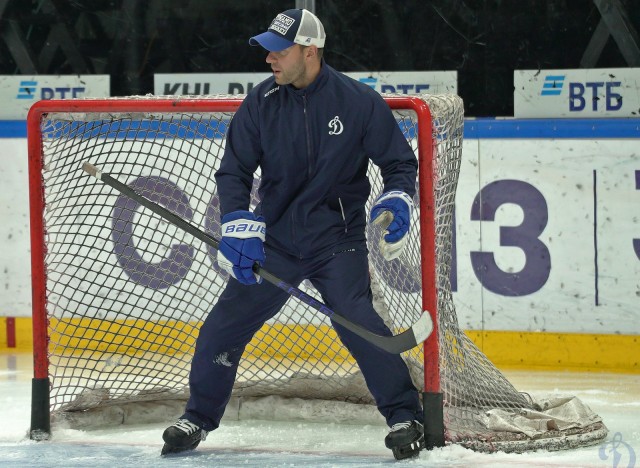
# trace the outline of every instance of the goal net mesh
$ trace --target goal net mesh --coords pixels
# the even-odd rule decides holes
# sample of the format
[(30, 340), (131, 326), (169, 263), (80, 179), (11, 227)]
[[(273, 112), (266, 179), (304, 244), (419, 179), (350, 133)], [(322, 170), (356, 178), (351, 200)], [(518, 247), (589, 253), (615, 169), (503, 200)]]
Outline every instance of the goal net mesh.
[[(74, 110), (43, 113), (40, 120), (41, 150), (41, 187), (44, 197), (45, 286), (51, 412), (54, 424), (70, 424), (84, 415), (95, 421), (98, 410), (110, 411), (120, 423), (132, 414), (131, 406), (160, 405), (164, 419), (177, 417), (188, 394), (188, 374), (198, 329), (229, 278), (217, 265), (215, 251), (82, 171), (82, 163), (87, 161), (207, 232), (219, 238), (220, 222), (219, 201), (213, 177), (224, 151), (226, 131), (234, 113), (215, 111), (216, 100), (229, 100), (229, 96), (199, 98), (205, 108), (171, 109), (171, 102), (193, 98), (132, 97), (130, 111), (92, 107), (91, 100), (76, 100)], [(607, 434), (600, 419), (581, 404), (582, 415), (567, 422), (549, 409), (567, 412), (566, 402), (539, 402), (515, 389), (459, 327), (450, 286), (454, 202), (462, 151), (463, 104), (455, 95), (422, 95), (431, 112), (432, 123), (418, 121), (415, 111), (398, 109), (394, 113), (411, 146), (417, 151), (419, 125), (432, 125), (431, 141), (420, 143), (434, 148), (433, 197), (435, 220), (438, 335), (441, 390), (444, 395), (446, 440), (479, 450), (521, 451), (536, 448), (564, 448), (597, 442)], [(292, 297), (277, 316), (264, 325), (244, 352), (234, 389), (234, 397), (247, 399), (263, 397), (293, 398), (370, 405), (374, 403), (355, 362), (338, 339), (325, 316)], [(367, 231), (375, 307), (395, 334), (411, 326), (423, 312), (420, 241), (421, 220), (418, 208), (413, 213), (411, 236), (401, 258), (390, 262), (383, 261), (377, 246), (381, 233), (373, 227)], [(418, 389), (424, 389), (423, 350), (417, 348), (403, 354)], [(372, 188), (369, 204), (383, 191), (379, 170), (371, 164), (369, 172)], [(311, 285), (304, 281), (300, 289), (321, 300)], [(252, 193), (252, 208), (257, 203), (258, 171)], [(570, 411), (575, 412), (576, 399), (569, 397)], [(537, 422), (519, 426), (517, 419)], [(139, 412), (132, 422), (143, 422)], [(167, 402), (178, 403), (170, 411)]]

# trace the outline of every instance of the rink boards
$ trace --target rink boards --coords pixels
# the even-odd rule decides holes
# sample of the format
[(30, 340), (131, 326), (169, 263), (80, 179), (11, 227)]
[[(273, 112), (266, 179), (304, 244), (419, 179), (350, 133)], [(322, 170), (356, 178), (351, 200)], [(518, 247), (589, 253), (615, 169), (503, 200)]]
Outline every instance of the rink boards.
[[(496, 364), (615, 369), (638, 372), (640, 320), (637, 304), (640, 262), (636, 249), (640, 246), (637, 211), (640, 189), (637, 147), (638, 119), (565, 121), (556, 119), (514, 120), (477, 119), (466, 122), (462, 172), (456, 199), (456, 251), (452, 284), (460, 325)], [(7, 163), (0, 172), (6, 203), (2, 208), (2, 218), (10, 221), (0, 226), (5, 243), (6, 267), (3, 278), (10, 293), (0, 293), (2, 303), (0, 331), (2, 342), (26, 349), (31, 349), (30, 292), (29, 269), (23, 254), (28, 248), (28, 223), (23, 212), (26, 205), (26, 141), (20, 138), (3, 140)], [(541, 213), (546, 214), (547, 222), (542, 232), (515, 229), (515, 245), (507, 245), (502, 233)], [(473, 211), (478, 198), (494, 203), (496, 217), (492, 220)], [(539, 241), (547, 248), (549, 262), (536, 261), (530, 250), (531, 242)], [(500, 197), (500, 193), (510, 194), (519, 192), (533, 194), (537, 204), (526, 207), (515, 197)], [(477, 255), (482, 252), (494, 255), (495, 267), (492, 274), (480, 274), (486, 258)], [(529, 291), (520, 284), (509, 290), (509, 280), (528, 285)], [(493, 190), (502, 187), (510, 190)]]

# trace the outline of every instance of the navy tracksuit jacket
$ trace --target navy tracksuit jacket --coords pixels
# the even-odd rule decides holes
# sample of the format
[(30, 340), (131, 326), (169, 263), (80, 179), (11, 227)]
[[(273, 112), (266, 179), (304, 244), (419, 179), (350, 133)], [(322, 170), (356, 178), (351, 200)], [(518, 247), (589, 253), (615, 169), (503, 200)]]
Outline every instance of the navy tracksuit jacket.
[[(370, 194), (370, 184), (366, 175), (369, 159), (380, 167), (386, 191), (400, 190), (414, 196), (418, 161), (384, 100), (371, 88), (335, 71), (323, 61), (320, 74), (312, 84), (300, 91), (290, 85), (280, 86), (270, 77), (249, 93), (235, 115), (228, 132), (224, 157), (215, 176), (223, 214), (249, 208), (254, 172), (260, 167), (259, 204), (254, 211), (264, 216), (266, 225), (266, 260), (264, 268), (291, 284), (297, 285), (308, 278), (331, 309), (379, 334), (387, 335), (391, 333), (372, 307), (365, 232), (366, 224), (365, 204)], [(227, 286), (200, 330), (190, 376), (190, 397), (184, 417), (208, 430), (217, 428), (229, 399), (242, 352), (257, 330), (280, 310), (289, 297), (284, 291), (267, 283), (245, 286), (230, 278)], [(420, 402), (402, 358), (380, 350), (337, 324), (333, 324), (342, 341), (357, 361), (380, 411), (389, 425), (408, 420), (422, 419)]]

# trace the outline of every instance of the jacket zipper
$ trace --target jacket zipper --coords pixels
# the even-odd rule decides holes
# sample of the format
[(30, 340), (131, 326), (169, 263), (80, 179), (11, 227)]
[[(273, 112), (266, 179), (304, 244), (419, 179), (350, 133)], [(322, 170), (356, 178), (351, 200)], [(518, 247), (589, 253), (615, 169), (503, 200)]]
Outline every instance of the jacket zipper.
[(341, 198), (339, 196), (338, 200), (340, 207), (342, 217), (344, 224), (344, 232), (347, 233), (348, 231), (347, 227), (347, 223), (345, 215), (345, 213)]
[(307, 100), (306, 95), (302, 95), (303, 103), (303, 110), (305, 126), (307, 149), (308, 168), (307, 173), (309, 180), (313, 172), (312, 171), (313, 156), (312, 153), (311, 140), (310, 131), (307, 112)]
[[(307, 102), (306, 95), (302, 95), (303, 105), (303, 113), (305, 125), (305, 129), (307, 152), (307, 163), (308, 161), (307, 178), (309, 179), (311, 178), (312, 170), (312, 151), (311, 144), (310, 131), (307, 112)], [(292, 242), (296, 247), (299, 250), (295, 238), (295, 213), (292, 212), (291, 217), (291, 221)], [(299, 251), (299, 258), (301, 259), (303, 257)]]

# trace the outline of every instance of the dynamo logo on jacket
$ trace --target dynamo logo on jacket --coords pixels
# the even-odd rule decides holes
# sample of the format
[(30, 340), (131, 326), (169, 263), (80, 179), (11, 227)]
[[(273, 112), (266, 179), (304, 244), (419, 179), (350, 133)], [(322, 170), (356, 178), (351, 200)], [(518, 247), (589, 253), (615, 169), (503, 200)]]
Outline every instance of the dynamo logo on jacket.
[(329, 135), (338, 135), (342, 133), (343, 131), (343, 125), (341, 121), (339, 120), (339, 116), (335, 116), (334, 118), (329, 121), (328, 126), (332, 129), (329, 131)]

